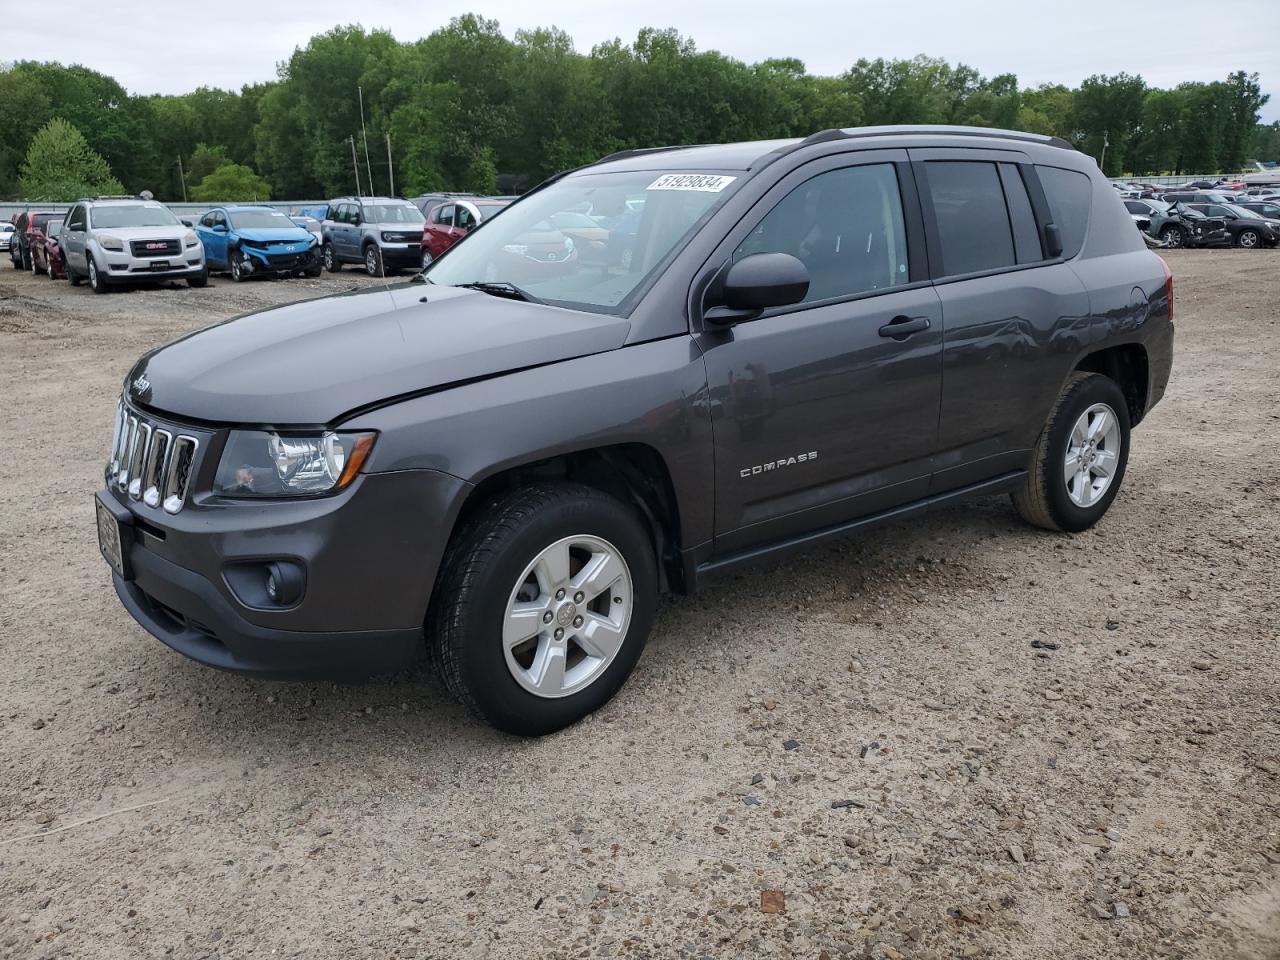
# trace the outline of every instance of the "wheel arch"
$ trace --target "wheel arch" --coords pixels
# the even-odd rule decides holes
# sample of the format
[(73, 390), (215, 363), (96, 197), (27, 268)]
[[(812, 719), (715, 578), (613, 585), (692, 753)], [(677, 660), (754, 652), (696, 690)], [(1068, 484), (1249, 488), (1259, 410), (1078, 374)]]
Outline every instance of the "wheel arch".
[(1136, 426), (1142, 419), (1148, 407), (1149, 391), (1149, 363), (1146, 347), (1139, 343), (1128, 343), (1102, 348), (1083, 357), (1076, 365), (1073, 372), (1090, 372), (1102, 374), (1116, 382), (1126, 399), (1131, 425)]
[(635, 509), (649, 532), (658, 562), (661, 589), (681, 593), (689, 592), (692, 585), (686, 582), (685, 568), (681, 558), (681, 529), (678, 503), (670, 470), (662, 454), (655, 447), (639, 442), (626, 442), (612, 445), (586, 448), (504, 467), (480, 479), (468, 493), (455, 519), (451, 538), (480, 510), (504, 492), (530, 482), (576, 482), (605, 492)]

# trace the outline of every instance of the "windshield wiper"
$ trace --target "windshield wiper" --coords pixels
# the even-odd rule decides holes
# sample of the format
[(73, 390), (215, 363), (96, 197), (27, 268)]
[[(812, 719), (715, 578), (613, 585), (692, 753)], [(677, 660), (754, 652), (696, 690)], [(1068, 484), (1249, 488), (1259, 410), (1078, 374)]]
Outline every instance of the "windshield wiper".
[(512, 283), (503, 281), (478, 281), (467, 283), (457, 284), (458, 287), (477, 290), (492, 295), (534, 303), (542, 303), (545, 302)]

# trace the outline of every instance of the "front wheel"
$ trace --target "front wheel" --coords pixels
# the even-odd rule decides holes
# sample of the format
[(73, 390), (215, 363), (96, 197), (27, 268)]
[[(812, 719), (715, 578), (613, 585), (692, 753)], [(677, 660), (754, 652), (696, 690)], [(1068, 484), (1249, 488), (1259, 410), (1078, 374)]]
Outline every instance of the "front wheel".
[(451, 692), (482, 719), (501, 730), (518, 735), (539, 736), (568, 726), (604, 705), (628, 677), (639, 658), (652, 625), (657, 599), (657, 565), (647, 530), (632, 509), (597, 489), (575, 484), (540, 484), (512, 491), (479, 509), (454, 537), (444, 559), (432, 603), (429, 625), (433, 656)]
[(1183, 247), (1186, 242), (1186, 236), (1184, 231), (1180, 227), (1167, 225), (1160, 230), (1159, 238), (1168, 248), (1176, 248)]
[(322, 248), (322, 262), (324, 269), (330, 273), (335, 273), (341, 270), (341, 264), (331, 243), (326, 242)]
[(102, 275), (91, 253), (88, 258), (88, 281), (91, 288), (95, 294), (103, 294), (107, 293), (109, 288), (108, 281)]
[(369, 244), (365, 249), (365, 255), (364, 260), (366, 272), (370, 277), (381, 277), (385, 275), (382, 257), (380, 249), (376, 244)]
[(1023, 484), (1012, 495), (1017, 510), (1027, 522), (1046, 529), (1073, 532), (1084, 531), (1101, 519), (1115, 498), (1125, 475), (1130, 437), (1130, 418), (1124, 394), (1113, 380), (1101, 374), (1077, 372), (1071, 376), (1054, 407), (1034, 449), (1031, 468)]
[(228, 256), (231, 280), (238, 283), (244, 281), (247, 275), (245, 271), (242, 256), (237, 250), (230, 250)]
[(421, 252), (421, 269), (425, 270), (430, 266), (433, 261), (433, 258), (429, 250), (424, 248)]
[(1258, 249), (1261, 245), (1261, 235), (1255, 230), (1247, 229), (1242, 231), (1237, 237), (1236, 242), (1237, 246), (1246, 249)]
[(202, 288), (207, 286), (209, 275), (207, 264), (198, 274), (187, 278), (188, 285), (193, 288)]

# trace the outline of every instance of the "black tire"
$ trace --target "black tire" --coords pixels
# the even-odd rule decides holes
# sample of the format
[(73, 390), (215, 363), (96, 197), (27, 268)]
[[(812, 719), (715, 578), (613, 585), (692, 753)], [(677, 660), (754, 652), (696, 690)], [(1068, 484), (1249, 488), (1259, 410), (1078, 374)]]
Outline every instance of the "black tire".
[(1174, 225), (1167, 225), (1162, 227), (1159, 233), (1159, 238), (1167, 247), (1174, 248), (1185, 247), (1187, 238), (1186, 233), (1182, 228)]
[(30, 265), (30, 271), (34, 277), (48, 272), (47, 269), (42, 269), (37, 258), (34, 253), (32, 253)]
[(423, 249), (421, 252), (420, 265), (420, 269), (423, 270), (427, 269), (433, 261), (433, 258), (428, 249)]
[(95, 294), (104, 294), (109, 292), (109, 281), (101, 273), (92, 254), (89, 254), (88, 261), (88, 281), (91, 288)]
[(380, 248), (374, 243), (368, 243), (364, 250), (364, 262), (366, 273), (372, 277), (385, 277), (386, 273)]
[[(1087, 529), (1099, 521), (1116, 497), (1124, 479), (1130, 443), (1130, 417), (1124, 394), (1112, 379), (1097, 373), (1074, 372), (1069, 378), (1053, 408), (1035, 447), (1030, 470), (1022, 486), (1013, 492), (1012, 497), (1019, 514), (1029, 523), (1049, 530), (1077, 532)], [(1101, 495), (1086, 507), (1072, 501), (1065, 475), (1066, 460), (1072, 429), (1083, 414), (1096, 404), (1105, 404), (1115, 416), (1119, 433), (1119, 448), (1109, 484)]]
[[(569, 483), (533, 485), (504, 494), (475, 512), (449, 543), (436, 584), (428, 625), (432, 657), (451, 693), (481, 719), (502, 731), (523, 736), (540, 736), (568, 726), (603, 706), (625, 681), (639, 659), (655, 616), (658, 582), (655, 555), (646, 527), (630, 508), (597, 489)], [(602, 672), (584, 688), (562, 697), (540, 697), (522, 687), (508, 668), (502, 637), (508, 603), (525, 567), (547, 547), (560, 539), (583, 534), (604, 539), (617, 548), (631, 574), (632, 610), (621, 646)]]
[(209, 278), (209, 272), (206, 264), (199, 274), (187, 278), (188, 285), (193, 288), (203, 288), (207, 286)]
[(316, 265), (307, 268), (303, 271), (303, 275), (309, 278), (316, 278), (320, 277), (323, 269), (321, 264), (317, 263)]
[(74, 270), (69, 261), (66, 264), (66, 276), (71, 286), (76, 287), (80, 286), (84, 278)]
[(331, 273), (336, 273), (340, 271), (342, 266), (331, 243), (327, 242), (322, 245), (321, 255), (323, 268)]
[(228, 262), (230, 275), (233, 282), (239, 283), (244, 281), (248, 275), (244, 270), (242, 264), (242, 256), (238, 250), (233, 249), (228, 251)]
[(1237, 235), (1235, 243), (1237, 247), (1249, 249), (1260, 249), (1262, 246), (1262, 240), (1261, 235), (1258, 231), (1251, 229), (1244, 229)]

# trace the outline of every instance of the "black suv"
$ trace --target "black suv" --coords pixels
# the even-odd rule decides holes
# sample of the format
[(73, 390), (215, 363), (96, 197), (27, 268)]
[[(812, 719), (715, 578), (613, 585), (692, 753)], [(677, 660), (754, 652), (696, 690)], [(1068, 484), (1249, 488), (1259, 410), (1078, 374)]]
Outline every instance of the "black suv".
[[(1048, 530), (1080, 531), (1099, 521), (1120, 491), (1134, 427), (1164, 394), (1173, 352), (1172, 280), (1093, 161), (1055, 138), (965, 127), (835, 129), (800, 140), (624, 152), (544, 182), (409, 281), (271, 309), (219, 324), (148, 353), (127, 374), (98, 513), (100, 540), (122, 603), (148, 631), (179, 652), (213, 666), (275, 677), (364, 675), (402, 668), (426, 650), (455, 694), (492, 725), (525, 735), (551, 732), (602, 706), (639, 660), (662, 591), (690, 592), (716, 571), (971, 496), (1009, 493), (1023, 518)], [(633, 252), (625, 263), (580, 257), (574, 240), (551, 225), (564, 210), (589, 216)]]

